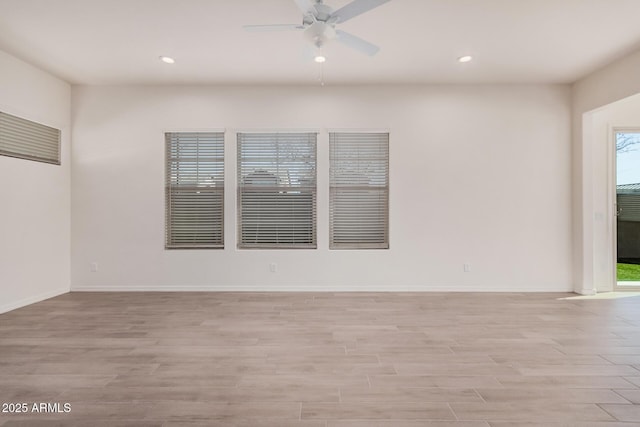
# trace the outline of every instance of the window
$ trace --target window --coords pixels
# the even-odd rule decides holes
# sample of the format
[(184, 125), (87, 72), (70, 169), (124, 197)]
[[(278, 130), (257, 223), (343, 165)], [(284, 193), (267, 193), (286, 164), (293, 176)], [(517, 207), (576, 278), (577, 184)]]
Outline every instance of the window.
[(338, 132), (329, 134), (330, 146), (330, 249), (387, 249), (389, 245), (388, 227), (389, 219), (389, 133), (354, 133)]
[(316, 248), (316, 133), (238, 133), (238, 170), (239, 248)]
[(13, 157), (60, 165), (60, 130), (1, 112), (0, 113), (0, 155)]
[(166, 133), (166, 248), (224, 248), (224, 132), (181, 133)]

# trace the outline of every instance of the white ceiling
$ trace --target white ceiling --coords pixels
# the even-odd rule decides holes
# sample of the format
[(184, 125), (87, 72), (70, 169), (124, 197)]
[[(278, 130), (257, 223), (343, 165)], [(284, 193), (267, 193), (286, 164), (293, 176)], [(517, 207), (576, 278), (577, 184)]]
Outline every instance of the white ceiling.
[[(301, 15), (293, 0), (0, 0), (0, 49), (27, 61), (75, 84), (308, 84), (317, 82), (321, 66), (311, 61), (305, 53), (308, 43), (299, 32), (247, 33), (240, 26), (247, 24), (301, 23)], [(342, 24), (341, 28), (380, 46), (380, 53), (369, 58), (338, 43), (327, 44), (323, 75), (327, 84), (492, 82), (544, 82), (569, 83), (640, 47), (640, 0), (392, 0), (378, 8)], [(159, 55), (174, 56), (177, 63), (170, 66), (157, 60)], [(476, 60), (461, 65), (455, 58), (470, 53)], [(350, 0), (325, 0), (336, 10)]]

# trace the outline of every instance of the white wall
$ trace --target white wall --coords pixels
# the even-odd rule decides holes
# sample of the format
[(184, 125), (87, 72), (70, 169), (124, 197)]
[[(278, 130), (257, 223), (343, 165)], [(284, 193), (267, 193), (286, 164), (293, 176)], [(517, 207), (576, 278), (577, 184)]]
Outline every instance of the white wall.
[[(547, 85), (496, 86), (290, 87), (73, 87), (72, 290), (412, 290), (571, 291), (571, 212), (570, 95), (569, 86)], [(318, 145), (318, 250), (236, 250), (235, 133), (241, 129), (321, 129)], [(339, 128), (390, 129), (391, 250), (328, 251), (328, 138), (325, 130)], [(164, 131), (217, 129), (226, 128), (226, 248), (222, 250), (164, 250)], [(276, 274), (269, 271), (271, 261), (279, 264)], [(90, 262), (98, 262), (98, 272), (90, 272)], [(471, 264), (472, 272), (463, 273), (463, 263)]]
[(592, 139), (593, 161), (592, 167), (593, 175), (593, 207), (594, 213), (593, 248), (594, 258), (593, 273), (595, 289), (599, 292), (609, 291), (613, 290), (614, 279), (615, 257), (613, 249), (615, 242), (614, 230), (615, 214), (614, 210), (616, 177), (613, 175), (615, 162), (615, 142), (613, 138), (614, 128), (633, 127), (640, 128), (640, 95), (635, 95), (596, 110), (590, 113), (589, 122), (590, 126), (588, 130)]
[(601, 211), (597, 211), (594, 205), (594, 194), (598, 185), (595, 181), (598, 173), (593, 166), (607, 161), (598, 157), (594, 150), (597, 150), (593, 128), (593, 111), (601, 107), (636, 94), (640, 92), (640, 50), (639, 50), (587, 76), (574, 84), (572, 88), (572, 156), (573, 160), (572, 175), (573, 189), (572, 193), (573, 253), (574, 290), (579, 293), (588, 294), (596, 292), (596, 268), (603, 261), (599, 258), (603, 254), (596, 248), (598, 235), (603, 233), (603, 229), (609, 226), (608, 222), (603, 220)]
[(0, 156), (0, 268), (0, 313), (70, 291), (70, 102), (71, 90), (68, 84), (5, 53), (0, 51), (0, 111), (26, 118), (62, 130), (62, 165), (59, 166)]

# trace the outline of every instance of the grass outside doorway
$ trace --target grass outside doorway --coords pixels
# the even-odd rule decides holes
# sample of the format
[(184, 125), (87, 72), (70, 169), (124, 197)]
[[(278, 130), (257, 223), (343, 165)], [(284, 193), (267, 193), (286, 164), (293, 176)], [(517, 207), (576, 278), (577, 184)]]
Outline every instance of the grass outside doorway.
[(617, 281), (640, 281), (640, 265), (635, 264), (617, 263)]

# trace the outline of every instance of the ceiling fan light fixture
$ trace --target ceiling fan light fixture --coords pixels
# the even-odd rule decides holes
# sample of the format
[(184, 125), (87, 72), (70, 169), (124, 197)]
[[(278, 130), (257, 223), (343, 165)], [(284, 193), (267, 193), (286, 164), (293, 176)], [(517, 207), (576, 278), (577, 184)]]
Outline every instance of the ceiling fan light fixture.
[(326, 62), (326, 57), (323, 55), (319, 54), (315, 56), (314, 61), (317, 63), (322, 63)]
[(171, 57), (165, 56), (159, 56), (159, 59), (163, 62), (169, 64), (173, 64), (175, 63), (175, 59)]
[(458, 62), (463, 63), (467, 63), (472, 61), (473, 59), (473, 57), (469, 55), (465, 55), (458, 58)]

